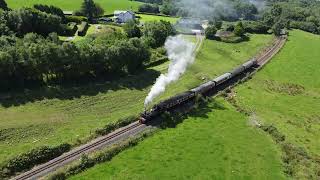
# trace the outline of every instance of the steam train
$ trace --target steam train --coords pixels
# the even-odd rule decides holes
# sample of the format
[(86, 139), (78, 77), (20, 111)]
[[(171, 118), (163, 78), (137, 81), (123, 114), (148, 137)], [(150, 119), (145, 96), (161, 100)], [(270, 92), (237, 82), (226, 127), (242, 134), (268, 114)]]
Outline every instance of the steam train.
[(194, 98), (198, 95), (204, 95), (211, 90), (212, 90), (232, 78), (244, 72), (253, 67), (256, 67), (258, 64), (257, 60), (254, 58), (237, 67), (231, 71), (224, 74), (195, 88), (177, 95), (161, 102), (160, 103), (153, 106), (150, 111), (146, 111), (142, 113), (139, 119), (140, 123), (145, 123), (155, 117), (164, 112), (173, 108)]

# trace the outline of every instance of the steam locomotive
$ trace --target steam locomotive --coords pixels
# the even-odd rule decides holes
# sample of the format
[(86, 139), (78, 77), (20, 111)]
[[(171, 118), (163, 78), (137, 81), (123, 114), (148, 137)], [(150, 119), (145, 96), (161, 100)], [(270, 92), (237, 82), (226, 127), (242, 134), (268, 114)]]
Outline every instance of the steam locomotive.
[(173, 108), (194, 98), (198, 95), (203, 95), (207, 93), (208, 91), (213, 89), (232, 78), (253, 67), (256, 67), (258, 62), (255, 58), (254, 58), (237, 67), (231, 71), (224, 74), (195, 88), (177, 95), (161, 102), (160, 103), (153, 106), (150, 111), (146, 111), (142, 113), (139, 119), (140, 123), (145, 123), (155, 117), (164, 112)]

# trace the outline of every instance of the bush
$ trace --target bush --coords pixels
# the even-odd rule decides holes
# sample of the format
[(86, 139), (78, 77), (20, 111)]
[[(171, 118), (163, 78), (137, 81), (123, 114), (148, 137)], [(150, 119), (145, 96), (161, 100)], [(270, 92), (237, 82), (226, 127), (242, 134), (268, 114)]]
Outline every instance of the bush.
[(281, 134), (275, 126), (271, 125), (266, 125), (268, 126), (261, 126), (261, 130), (262, 129), (266, 132), (270, 134), (275, 140), (277, 142), (281, 142), (285, 141), (285, 137), (282, 133)]
[(159, 6), (157, 5), (147, 4), (143, 4), (139, 6), (139, 12), (140, 12), (157, 13), (155, 14), (160, 13)]
[(237, 36), (243, 36), (245, 32), (242, 22), (241, 21), (237, 23), (234, 29), (234, 34)]
[(53, 180), (61, 180), (81, 172), (88, 168), (92, 167), (97, 164), (109, 161), (115, 156), (124, 150), (131, 147), (135, 146), (146, 137), (152, 134), (152, 131), (148, 131), (135, 137), (132, 137), (127, 140), (121, 142), (116, 144), (111, 147), (101, 151), (102, 152), (97, 152), (90, 155), (91, 156), (86, 156), (86, 155), (81, 157), (81, 160), (76, 163), (72, 164), (68, 167), (64, 168), (48, 177), (48, 179)]
[(128, 125), (133, 122), (137, 120), (137, 117), (133, 116), (129, 116), (129, 117), (122, 119), (121, 119), (118, 121), (114, 123), (111, 123), (105, 126), (104, 128), (96, 130), (96, 132), (95, 133), (100, 136), (103, 135), (105, 135), (121, 127), (127, 126)]
[(225, 37), (221, 37), (220, 36), (219, 41), (227, 43), (238, 43), (248, 40), (248, 37), (244, 36), (239, 37), (239, 36), (232, 35), (230, 36)]
[(298, 29), (309, 32), (313, 33), (320, 33), (320, 32), (318, 32), (317, 26), (312, 22), (298, 21), (291, 21), (290, 23), (290, 27), (293, 28)]
[(234, 31), (234, 25), (232, 24), (228, 24), (225, 29), (226, 31), (230, 31), (230, 32)]
[(74, 36), (74, 35), (78, 29), (77, 24), (78, 23), (72, 22), (69, 23), (65, 25), (64, 26), (64, 33), (63, 31), (62, 35), (67, 36)]
[(215, 39), (215, 35), (217, 31), (217, 28), (214, 26), (210, 26), (206, 28), (205, 33), (206, 38), (211, 39)]
[(21, 172), (32, 168), (33, 166), (44, 163), (63, 154), (63, 153), (68, 151), (71, 149), (71, 145), (67, 144), (63, 144), (55, 147), (42, 147), (34, 149), (29, 152), (20, 155), (8, 161), (1, 169), (1, 170), (5, 176), (5, 177), (9, 177), (17, 173), (17, 172)]
[(82, 16), (75, 16), (71, 15), (73, 16), (66, 16), (67, 22), (74, 22), (79, 23), (84, 22), (82, 21), (88, 22), (88, 19), (86, 17)]
[(123, 27), (123, 28), (127, 35), (127, 37), (131, 38), (136, 37), (141, 37), (141, 31), (137, 24), (134, 20), (130, 20), (132, 21), (129, 21), (126, 23), (125, 24)]
[(89, 27), (89, 24), (87, 22), (83, 21), (80, 26), (79, 30), (78, 31), (78, 35), (81, 36), (85, 36), (87, 31)]
[(268, 29), (269, 31), (270, 27), (265, 25), (264, 23), (257, 21), (246, 21), (242, 23), (244, 24), (243, 25), (245, 32), (252, 33), (264, 34), (268, 34)]

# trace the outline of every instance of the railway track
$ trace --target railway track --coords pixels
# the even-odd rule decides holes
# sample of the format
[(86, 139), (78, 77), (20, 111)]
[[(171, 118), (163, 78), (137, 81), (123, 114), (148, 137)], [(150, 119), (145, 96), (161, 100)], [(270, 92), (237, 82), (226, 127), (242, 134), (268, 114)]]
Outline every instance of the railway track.
[[(105, 136), (98, 138), (87, 144), (81, 146), (52, 160), (44, 164), (37, 166), (30, 170), (24, 173), (13, 178), (14, 180), (18, 180), (37, 179), (48, 174), (49, 173), (77, 159), (82, 155), (96, 150), (106, 146), (111, 145), (119, 141), (127, 138), (130, 136), (135, 135), (151, 127), (145, 124), (142, 124), (138, 121), (135, 122), (117, 130)], [(273, 46), (264, 53), (264, 54), (257, 58), (259, 67), (257, 68), (259, 69), (265, 65), (281, 48), (285, 42), (285, 38), (278, 38), (275, 42)], [(196, 46), (195, 50), (197, 50), (202, 43), (202, 39), (199, 39)]]
[(47, 174), (52, 171), (53, 171), (62, 166), (78, 158), (82, 155), (86, 153), (88, 153), (98, 149), (104, 146), (113, 144), (118, 141), (132, 135), (134, 135), (144, 130), (149, 127), (148, 126), (137, 121), (129, 125), (119, 129), (114, 132), (102, 137), (95, 140), (89, 143), (67, 153), (48, 162), (42, 165), (36, 167), (31, 170), (24, 173), (12, 179), (18, 180), (35, 179), (36, 179)]
[(274, 44), (274, 46), (273, 46), (262, 55), (263, 56), (257, 57), (258, 64), (259, 66), (258, 70), (259, 69), (265, 65), (276, 53), (280, 50), (286, 41), (286, 37), (279, 37)]

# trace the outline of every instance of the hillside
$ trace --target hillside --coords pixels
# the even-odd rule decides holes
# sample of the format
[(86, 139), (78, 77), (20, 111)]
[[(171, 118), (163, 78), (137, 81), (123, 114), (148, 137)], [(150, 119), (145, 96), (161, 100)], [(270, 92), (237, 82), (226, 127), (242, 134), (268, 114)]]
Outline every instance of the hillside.
[[(22, 0), (24, 1), (18, 0), (6, 0), (7, 3), (9, 7), (14, 9), (22, 7), (30, 7), (34, 5), (35, 4), (42, 4), (53, 5), (59, 7), (65, 11), (72, 11), (79, 10), (82, 2), (84, 1), (82, 0), (31, 0)], [(127, 10), (132, 9), (136, 11), (141, 3), (136, 1), (126, 0), (115, 0), (117, 1), (111, 0), (95, 0), (95, 2), (100, 4), (104, 9), (105, 10), (105, 14), (113, 14), (114, 10)]]

